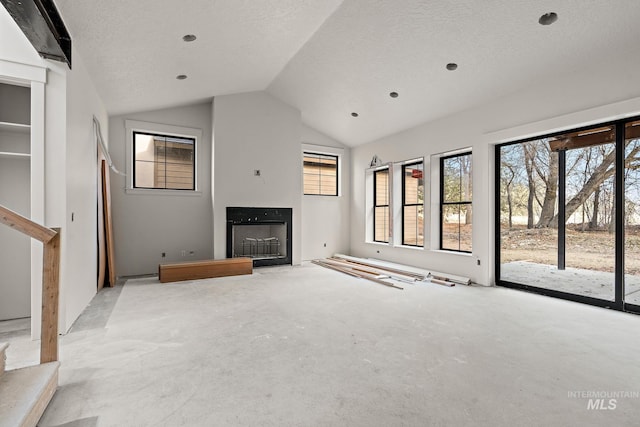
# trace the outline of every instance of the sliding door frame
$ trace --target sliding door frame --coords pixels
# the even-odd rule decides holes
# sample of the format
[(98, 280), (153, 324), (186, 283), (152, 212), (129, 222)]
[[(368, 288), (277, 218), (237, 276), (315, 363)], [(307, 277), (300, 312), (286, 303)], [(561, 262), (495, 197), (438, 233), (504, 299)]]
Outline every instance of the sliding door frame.
[[(625, 210), (625, 184), (624, 180), (625, 166), (625, 124), (639, 120), (640, 116), (613, 121), (600, 123), (578, 128), (547, 134), (495, 145), (495, 163), (494, 180), (495, 190), (494, 209), (495, 231), (495, 283), (499, 286), (527, 291), (543, 295), (596, 306), (640, 314), (640, 305), (629, 304), (624, 302), (624, 282), (625, 268), (624, 264), (625, 226), (624, 220)], [(501, 188), (500, 176), (501, 172), (501, 148), (510, 145), (520, 144), (531, 141), (558, 136), (571, 132), (578, 132), (605, 126), (615, 127), (615, 148), (616, 152), (614, 181), (615, 195), (615, 246), (614, 297), (613, 301), (517, 283), (500, 279), (501, 275), (501, 208), (500, 192)], [(558, 207), (558, 254), (557, 265), (559, 269), (564, 269), (565, 265), (566, 197), (566, 151), (561, 149), (558, 153), (559, 158)]]

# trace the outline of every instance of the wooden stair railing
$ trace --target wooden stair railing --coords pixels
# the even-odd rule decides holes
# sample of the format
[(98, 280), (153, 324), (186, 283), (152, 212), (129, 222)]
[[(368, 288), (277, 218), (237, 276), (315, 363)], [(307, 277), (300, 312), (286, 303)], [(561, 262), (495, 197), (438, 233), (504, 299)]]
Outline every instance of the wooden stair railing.
[(40, 364), (58, 361), (58, 321), (59, 287), (60, 243), (60, 228), (51, 229), (38, 224), (0, 205), (0, 223), (8, 226), (30, 237), (44, 243), (43, 262), (41, 329)]

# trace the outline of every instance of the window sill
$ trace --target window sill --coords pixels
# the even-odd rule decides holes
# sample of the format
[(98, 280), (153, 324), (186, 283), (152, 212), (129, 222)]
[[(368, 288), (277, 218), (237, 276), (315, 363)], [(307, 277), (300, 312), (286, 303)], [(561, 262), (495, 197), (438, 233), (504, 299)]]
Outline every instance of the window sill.
[(130, 195), (167, 196), (177, 196), (198, 197), (202, 196), (202, 192), (197, 190), (196, 191), (190, 190), (176, 190), (154, 189), (130, 188), (126, 188), (125, 193)]
[(379, 246), (392, 247), (389, 243), (383, 242), (369, 241), (365, 241), (365, 243), (370, 244), (376, 245)]
[(429, 251), (431, 252), (454, 255), (456, 256), (473, 257), (473, 253), (465, 252), (450, 251), (448, 250), (435, 249)]
[(395, 247), (412, 250), (424, 251), (426, 249), (422, 246), (403, 245), (396, 245)]
[[(365, 241), (365, 243), (379, 246), (383, 246), (393, 248), (407, 249), (412, 250), (423, 251), (426, 249), (425, 248), (421, 246), (399, 245), (393, 245), (390, 243), (381, 242), (369, 241)], [(448, 251), (443, 251), (446, 252)]]

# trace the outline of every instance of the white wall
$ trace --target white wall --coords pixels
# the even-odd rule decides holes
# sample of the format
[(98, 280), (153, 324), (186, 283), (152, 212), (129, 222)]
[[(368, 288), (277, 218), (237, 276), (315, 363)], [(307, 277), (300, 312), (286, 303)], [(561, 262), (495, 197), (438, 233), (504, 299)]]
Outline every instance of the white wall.
[[(73, 69), (69, 70), (65, 63), (46, 61), (48, 69), (45, 94), (45, 226), (61, 229), (60, 304), (59, 316), (61, 333), (68, 331), (97, 291), (97, 147), (93, 132), (93, 115), (105, 125), (109, 117), (78, 53), (74, 48), (73, 53)], [(32, 306), (32, 314), (40, 308)]]
[[(96, 115), (106, 127), (107, 120), (106, 112), (77, 51), (73, 51), (73, 70), (69, 70), (65, 63), (41, 59), (4, 8), (0, 6), (0, 60), (11, 61), (2, 64), (1, 74), (11, 72), (16, 68), (25, 70), (24, 79), (45, 82), (37, 76), (46, 67), (46, 85), (32, 83), (31, 176), (31, 218), (50, 227), (61, 227), (61, 250), (59, 327), (61, 332), (66, 332), (97, 291), (96, 205), (96, 148), (92, 131), (92, 116)], [(38, 337), (40, 332), (41, 280), (41, 243), (32, 243), (32, 287), (31, 291), (32, 337)], [(71, 221), (72, 211), (75, 218)]]
[(0, 9), (0, 41), (0, 59), (8, 60), (13, 62), (34, 65), (42, 65), (43, 61), (22, 32), (3, 5)]
[[(242, 94), (222, 96), (214, 98), (214, 256), (218, 259), (226, 257), (226, 207), (232, 206), (251, 207), (293, 207), (293, 225), (292, 260), (295, 265), (301, 262), (302, 222), (302, 192), (301, 175), (302, 167), (300, 146), (301, 140), (301, 116), (299, 111), (283, 103), (263, 91)], [(254, 176), (254, 170), (261, 170), (261, 176)]]
[[(0, 63), (0, 79), (9, 82), (14, 82), (28, 86), (38, 81), (36, 91), (32, 86), (31, 97), (31, 114), (32, 126), (42, 124), (44, 120), (44, 82), (46, 78), (45, 64), (31, 45), (4, 7), (0, 7)], [(29, 292), (30, 304), (32, 336), (38, 338), (40, 330), (40, 317), (42, 254), (42, 245), (38, 242), (31, 240), (31, 256), (30, 265), (31, 284)], [(44, 170), (30, 166), (30, 180), (31, 188), (30, 195), (31, 218), (42, 223), (44, 210)], [(31, 165), (36, 164), (42, 166), (41, 162), (44, 156), (44, 129), (36, 129), (32, 127), (30, 137)], [(39, 117), (34, 117), (33, 111), (39, 111)]]
[[(66, 179), (67, 163), (67, 69), (66, 64), (48, 63), (47, 82), (45, 89), (45, 156), (44, 181), (45, 185), (44, 204), (45, 208), (44, 225), (51, 228), (61, 228), (60, 242), (61, 254), (59, 278), (60, 282), (60, 297), (59, 324), (60, 332), (66, 332), (71, 325), (66, 317), (65, 298), (67, 294), (66, 286), (67, 262), (67, 249), (71, 243), (67, 238), (66, 220), (67, 194), (67, 183)], [(32, 299), (32, 315), (40, 311), (40, 298)], [(32, 320), (32, 334), (35, 325)]]
[(303, 144), (302, 151), (307, 148), (311, 151), (340, 155), (341, 168), (339, 172), (340, 190), (340, 197), (306, 195), (302, 195), (302, 260), (311, 260), (329, 257), (337, 253), (350, 253), (350, 213), (351, 197), (350, 174), (351, 166), (350, 149), (339, 142), (303, 124), (301, 140)]
[[(125, 177), (111, 173), (112, 215), (114, 232), (116, 267), (116, 275), (121, 276), (156, 274), (160, 263), (206, 259), (213, 258), (212, 245), (211, 158), (211, 103), (201, 104), (111, 117), (109, 121), (110, 154), (115, 165), (120, 171), (125, 171), (126, 151), (125, 120), (134, 120), (169, 125), (202, 129), (202, 137), (197, 146), (197, 174), (199, 195), (185, 195), (152, 193), (144, 194), (125, 192)], [(182, 250), (195, 252), (193, 257), (182, 258)], [(167, 255), (164, 259), (161, 255), (162, 251)]]
[(66, 181), (66, 200), (62, 225), (65, 230), (63, 237), (63, 246), (65, 253), (64, 278), (62, 290), (62, 298), (64, 310), (64, 330), (68, 330), (97, 292), (97, 200), (98, 196), (97, 181), (97, 146), (93, 129), (93, 115), (101, 122), (104, 139), (108, 139), (108, 117), (101, 99), (94, 86), (79, 54), (73, 50), (73, 70), (67, 70), (66, 101), (66, 165), (64, 177)]
[[(594, 68), (556, 77), (554, 80), (539, 82), (525, 90), (468, 111), (415, 127), (402, 132), (356, 148), (352, 149), (352, 184), (353, 198), (351, 222), (351, 248), (353, 255), (380, 258), (396, 262), (467, 276), (482, 284), (494, 284), (494, 217), (493, 213), (494, 181), (494, 145), (498, 143), (633, 115), (640, 113), (640, 88), (631, 72), (635, 58), (627, 58), (629, 64), (622, 62), (615, 64), (597, 61)], [(425, 171), (431, 171), (431, 155), (472, 146), (474, 164), (473, 179), (474, 227), (472, 256), (438, 251), (435, 245), (419, 250), (382, 245), (365, 242), (365, 227), (366, 209), (363, 191), (365, 187), (365, 170), (375, 153), (385, 162), (396, 161), (425, 156)], [(427, 222), (425, 241), (429, 241), (433, 233), (437, 233), (438, 213), (438, 190), (437, 175), (425, 173), (432, 178), (425, 191)]]

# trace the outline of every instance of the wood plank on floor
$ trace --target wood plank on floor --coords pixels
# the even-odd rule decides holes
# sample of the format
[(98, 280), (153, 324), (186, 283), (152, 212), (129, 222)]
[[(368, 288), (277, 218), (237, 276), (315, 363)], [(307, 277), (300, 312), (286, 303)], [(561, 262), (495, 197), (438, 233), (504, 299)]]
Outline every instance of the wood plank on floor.
[(216, 260), (210, 260), (159, 265), (159, 279), (161, 283), (220, 277), (239, 275), (252, 274), (253, 270), (253, 262), (251, 258), (245, 257)]

